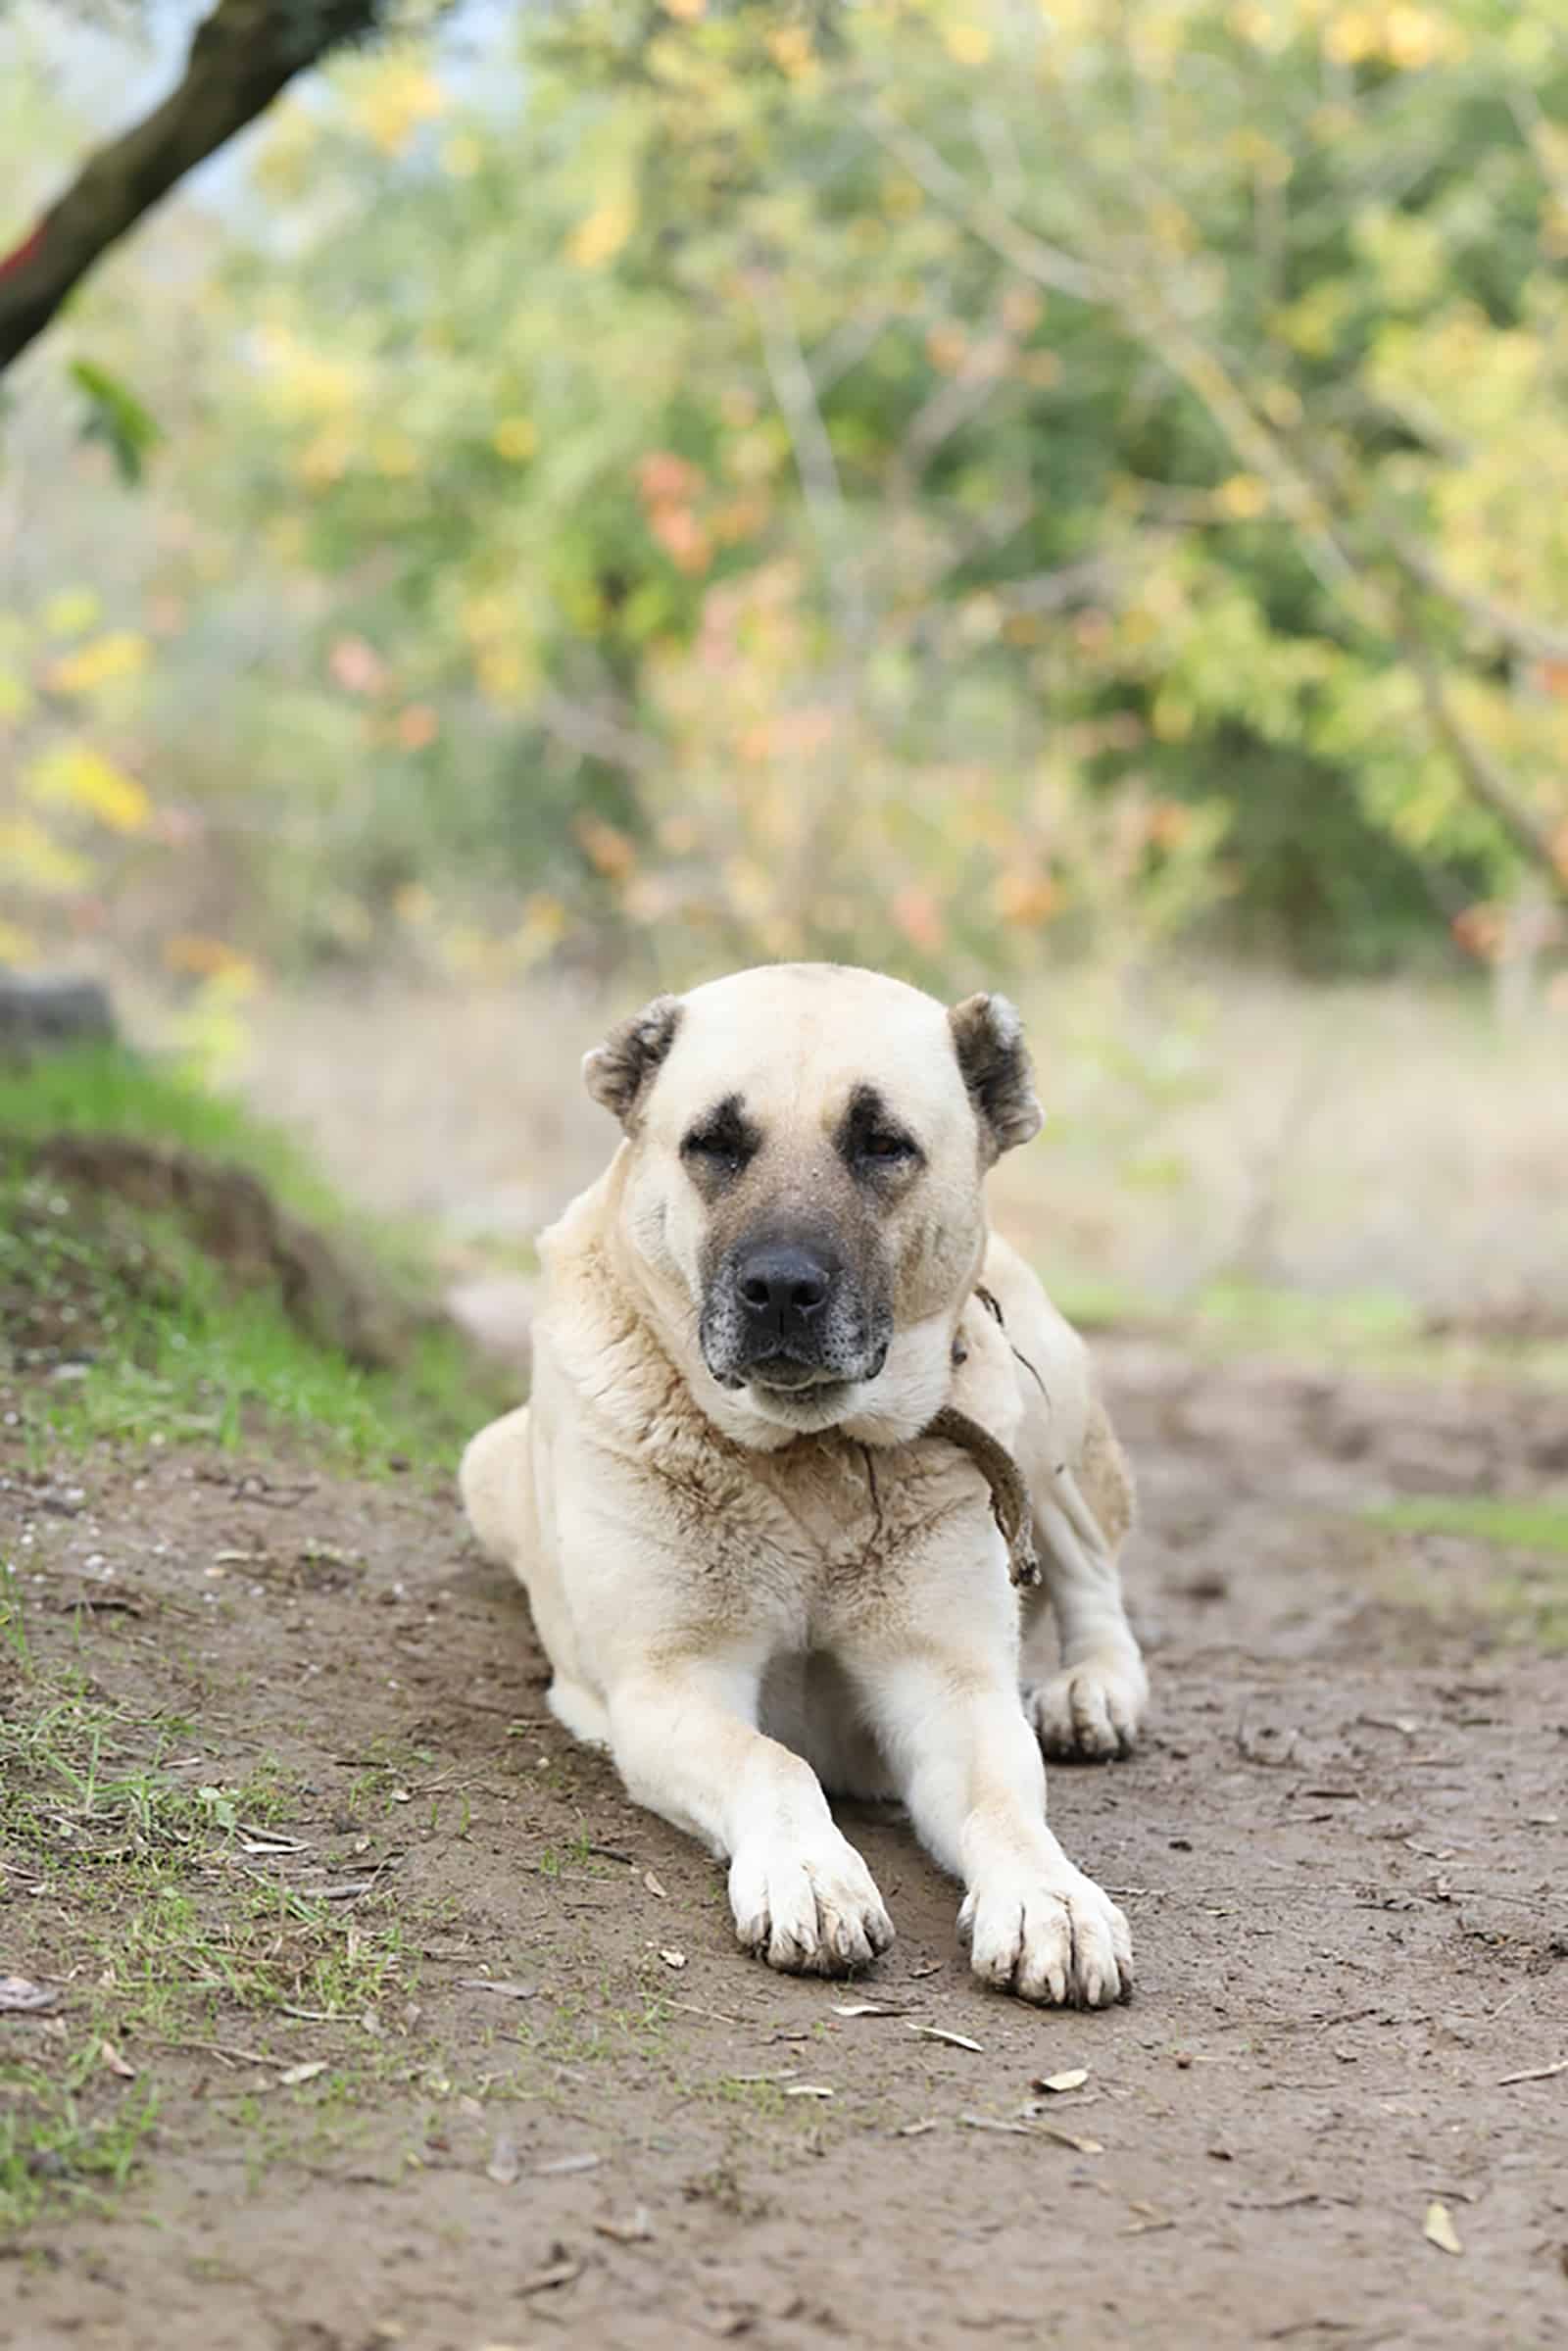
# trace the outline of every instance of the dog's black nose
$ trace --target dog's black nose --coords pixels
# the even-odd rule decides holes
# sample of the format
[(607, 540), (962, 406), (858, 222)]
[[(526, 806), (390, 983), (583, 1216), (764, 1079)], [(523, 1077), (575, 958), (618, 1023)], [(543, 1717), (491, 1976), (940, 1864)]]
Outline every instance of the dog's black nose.
[(821, 1260), (796, 1243), (767, 1243), (750, 1249), (739, 1261), (736, 1276), (738, 1294), (753, 1327), (782, 1339), (803, 1333), (826, 1304), (831, 1287), (831, 1271)]

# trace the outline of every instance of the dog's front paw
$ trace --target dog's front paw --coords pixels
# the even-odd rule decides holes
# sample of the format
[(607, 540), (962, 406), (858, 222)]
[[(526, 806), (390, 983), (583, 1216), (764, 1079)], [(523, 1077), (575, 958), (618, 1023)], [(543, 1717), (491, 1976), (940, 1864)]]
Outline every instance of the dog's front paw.
[(1125, 1917), (1097, 1885), (1070, 1867), (1061, 1872), (1031, 1876), (1025, 1871), (981, 1883), (969, 1892), (959, 1913), (958, 1932), (969, 1942), (973, 1972), (986, 1983), (1041, 2004), (1100, 2007), (1130, 1997), (1133, 1981), (1132, 1937)]
[(835, 1832), (811, 1838), (759, 1839), (742, 1846), (730, 1864), (729, 1892), (738, 1937), (744, 1947), (763, 1956), (773, 1968), (792, 1973), (839, 1975), (863, 1967), (893, 1942), (894, 1929), (869, 1872), (859, 1854)]
[(1024, 1705), (1047, 1756), (1058, 1760), (1104, 1760), (1129, 1755), (1135, 1743), (1147, 1702), (1148, 1681), (1141, 1659), (1134, 1650), (1088, 1658), (1024, 1690)]

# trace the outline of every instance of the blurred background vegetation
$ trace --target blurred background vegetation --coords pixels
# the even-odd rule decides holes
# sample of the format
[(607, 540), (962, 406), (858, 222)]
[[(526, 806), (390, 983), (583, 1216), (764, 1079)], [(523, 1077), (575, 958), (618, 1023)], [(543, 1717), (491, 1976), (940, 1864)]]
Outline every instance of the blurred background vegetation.
[[(1066, 1145), (1039, 1242), (1117, 1279), (1273, 1278), (1568, 1297), (1562, 1200), (1568, 952), (1568, 33), (1558, 0), (586, 0), (514, 9), (471, 4), (401, 20), (292, 81), (248, 133), (123, 238), (0, 382), (0, 956), (108, 968), (210, 1070), (241, 1074), (388, 1202), (519, 1231), (604, 1145), (562, 1071), (607, 1003), (749, 959), (809, 955), (881, 964), (951, 993), (995, 979), (1029, 1004)], [(177, 76), (195, 8), (47, 9), (0, 3), (0, 247), (14, 246), (85, 154)], [(506, 1134), (471, 1142), (458, 1087), (516, 1098)], [(1157, 1242), (1123, 1238), (1114, 1200), (1159, 1202)], [(1376, 1151), (1406, 1103), (1396, 1176)]]

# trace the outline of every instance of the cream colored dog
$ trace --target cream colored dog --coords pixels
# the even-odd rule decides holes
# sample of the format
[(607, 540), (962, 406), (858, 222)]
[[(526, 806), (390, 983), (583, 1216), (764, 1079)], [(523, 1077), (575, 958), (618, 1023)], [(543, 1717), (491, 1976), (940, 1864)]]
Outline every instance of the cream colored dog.
[[(1131, 1485), (1077, 1340), (1015, 1252), (987, 1235), (981, 1179), (1000, 1152), (1034, 1136), (1041, 1116), (1016, 1014), (1002, 997), (979, 995), (950, 1011), (909, 986), (858, 969), (789, 964), (754, 970), (651, 1004), (585, 1058), (586, 1084), (625, 1130), (611, 1166), (544, 1237), (532, 1400), (477, 1435), (462, 1462), (462, 1494), (479, 1542), (521, 1578), (554, 1671), (550, 1705), (573, 1735), (610, 1747), (629, 1792), (724, 1858), (738, 1937), (779, 1969), (831, 1973), (858, 1968), (889, 1945), (894, 1930), (865, 1863), (834, 1824), (823, 1789), (903, 1799), (927, 1849), (965, 1886), (959, 1922), (979, 1977), (1037, 2001), (1103, 2004), (1129, 1992), (1133, 1966), (1126, 1920), (1068, 1860), (1047, 1824), (1042, 1751), (1101, 1758), (1128, 1750), (1148, 1687), (1121, 1602), (1116, 1551), (1131, 1517)], [(1041, 1595), (1018, 1592), (976, 1456), (927, 1427), (945, 1406), (981, 1425), (1022, 1473), (1062, 1649), (1057, 1668)]]

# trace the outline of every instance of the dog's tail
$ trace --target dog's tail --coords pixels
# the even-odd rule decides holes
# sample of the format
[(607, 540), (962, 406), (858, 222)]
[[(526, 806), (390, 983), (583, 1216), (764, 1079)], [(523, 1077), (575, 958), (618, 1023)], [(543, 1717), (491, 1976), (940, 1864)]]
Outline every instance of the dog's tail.
[(529, 1462), (528, 1407), (522, 1405), (479, 1431), (466, 1448), (459, 1469), (460, 1492), (471, 1529), (486, 1554), (499, 1562), (515, 1568), (519, 1543), (525, 1523)]

